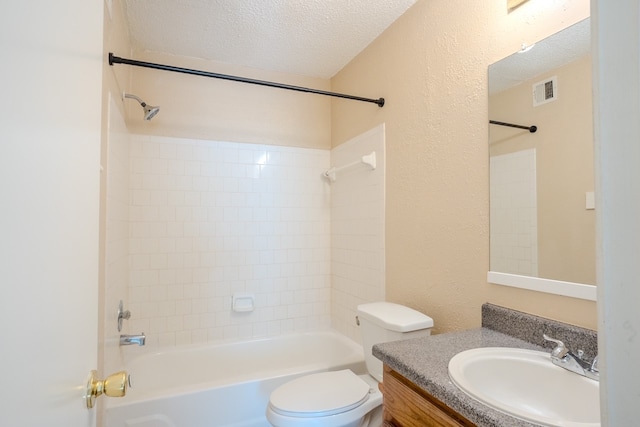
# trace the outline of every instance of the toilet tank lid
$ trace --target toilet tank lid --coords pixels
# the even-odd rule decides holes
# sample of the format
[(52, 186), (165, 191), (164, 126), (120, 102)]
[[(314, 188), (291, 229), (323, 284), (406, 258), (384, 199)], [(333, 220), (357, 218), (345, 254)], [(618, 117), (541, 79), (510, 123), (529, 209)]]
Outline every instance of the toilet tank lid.
[(358, 305), (357, 310), (358, 316), (389, 330), (400, 332), (409, 332), (423, 329), (432, 328), (434, 323), (432, 318), (420, 312), (405, 306), (388, 302), (376, 302)]

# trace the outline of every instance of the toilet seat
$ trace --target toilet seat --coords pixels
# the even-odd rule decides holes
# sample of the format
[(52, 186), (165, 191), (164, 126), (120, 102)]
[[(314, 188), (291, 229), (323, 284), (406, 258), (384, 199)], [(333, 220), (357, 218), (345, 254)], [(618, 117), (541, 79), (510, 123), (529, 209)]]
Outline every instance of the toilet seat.
[(333, 415), (349, 411), (361, 405), (369, 398), (370, 388), (369, 384), (355, 374), (350, 370), (342, 370), (313, 374), (301, 377), (282, 385), (272, 392), (269, 405), (273, 411), (284, 416), (304, 418), (320, 417)]

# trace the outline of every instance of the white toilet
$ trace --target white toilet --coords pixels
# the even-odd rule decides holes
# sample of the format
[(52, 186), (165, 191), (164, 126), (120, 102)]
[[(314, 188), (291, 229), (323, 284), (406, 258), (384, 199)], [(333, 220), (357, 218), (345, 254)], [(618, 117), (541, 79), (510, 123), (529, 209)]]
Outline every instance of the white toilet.
[(359, 376), (349, 370), (321, 372), (297, 378), (279, 387), (271, 393), (270, 400), (267, 410), (267, 419), (274, 427), (379, 427), (382, 423), (382, 395), (378, 388), (378, 382), (382, 381), (383, 363), (371, 354), (373, 344), (430, 335), (434, 320), (422, 313), (401, 305), (385, 302), (377, 302), (357, 306), (357, 317), (361, 330), (366, 366), (369, 374)]

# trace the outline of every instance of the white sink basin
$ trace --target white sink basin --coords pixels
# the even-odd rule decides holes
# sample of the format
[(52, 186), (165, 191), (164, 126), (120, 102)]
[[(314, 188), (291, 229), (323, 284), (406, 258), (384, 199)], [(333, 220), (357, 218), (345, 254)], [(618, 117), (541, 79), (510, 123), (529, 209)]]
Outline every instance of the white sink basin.
[(458, 353), (449, 362), (449, 375), (454, 384), (474, 399), (501, 412), (529, 422), (546, 426), (577, 427), (600, 427), (599, 395), (599, 386), (598, 382), (568, 371), (552, 364), (549, 353), (513, 348), (496, 348), (478, 348)]

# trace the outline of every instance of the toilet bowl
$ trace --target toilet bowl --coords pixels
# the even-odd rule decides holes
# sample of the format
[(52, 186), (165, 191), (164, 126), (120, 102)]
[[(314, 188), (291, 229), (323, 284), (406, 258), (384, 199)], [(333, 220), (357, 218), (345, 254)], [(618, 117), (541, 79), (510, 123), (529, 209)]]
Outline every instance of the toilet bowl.
[(429, 335), (434, 322), (430, 317), (407, 307), (385, 302), (358, 305), (357, 312), (357, 320), (361, 329), (368, 375), (357, 375), (350, 370), (322, 372), (297, 378), (279, 387), (272, 392), (266, 412), (268, 421), (276, 427), (379, 427), (382, 423), (382, 395), (377, 385), (382, 379), (382, 363), (371, 354), (373, 344)]
[[(368, 375), (359, 376), (349, 370), (341, 370), (307, 375), (291, 381), (276, 389), (271, 395), (266, 417), (272, 425), (280, 427), (314, 426), (331, 427), (363, 427), (369, 425), (379, 426), (381, 422), (381, 415), (382, 395), (378, 388), (378, 382)], [(365, 424), (377, 415), (379, 419), (377, 423)], [(379, 414), (373, 412), (377, 407)]]

